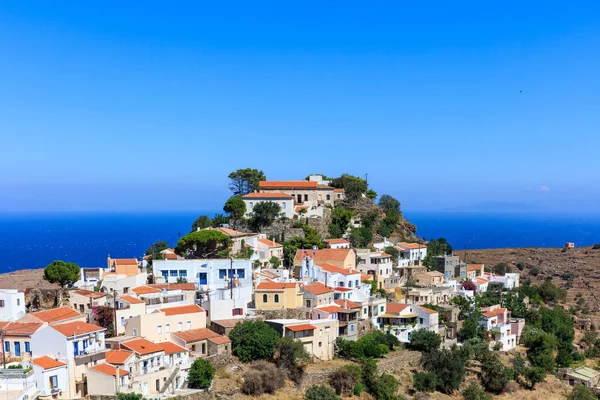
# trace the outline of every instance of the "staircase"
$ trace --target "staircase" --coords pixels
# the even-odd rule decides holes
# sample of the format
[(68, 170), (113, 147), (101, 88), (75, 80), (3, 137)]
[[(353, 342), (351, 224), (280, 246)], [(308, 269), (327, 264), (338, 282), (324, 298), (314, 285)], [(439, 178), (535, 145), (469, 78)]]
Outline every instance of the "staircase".
[(171, 384), (179, 372), (181, 367), (177, 366), (169, 377), (164, 384), (160, 391), (160, 394), (163, 394)]

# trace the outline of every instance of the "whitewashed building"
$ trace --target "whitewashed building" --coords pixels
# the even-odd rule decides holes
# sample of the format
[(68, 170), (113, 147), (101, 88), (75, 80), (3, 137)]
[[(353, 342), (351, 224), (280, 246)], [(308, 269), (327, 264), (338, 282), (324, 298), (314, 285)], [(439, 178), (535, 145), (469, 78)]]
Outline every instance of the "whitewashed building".
[(387, 303), (385, 313), (379, 315), (375, 318), (379, 328), (397, 337), (402, 342), (406, 343), (410, 342), (412, 332), (419, 329), (426, 329), (438, 333), (439, 314), (436, 311), (414, 304)]
[(19, 291), (15, 289), (0, 289), (0, 321), (15, 321), (25, 315), (25, 302), (24, 293)]
[(282, 216), (291, 219), (294, 215), (294, 197), (284, 193), (270, 192), (268, 193), (252, 193), (242, 196), (242, 199), (246, 206), (246, 211), (245, 218), (251, 218), (254, 207), (259, 203), (264, 202), (272, 202), (280, 206)]

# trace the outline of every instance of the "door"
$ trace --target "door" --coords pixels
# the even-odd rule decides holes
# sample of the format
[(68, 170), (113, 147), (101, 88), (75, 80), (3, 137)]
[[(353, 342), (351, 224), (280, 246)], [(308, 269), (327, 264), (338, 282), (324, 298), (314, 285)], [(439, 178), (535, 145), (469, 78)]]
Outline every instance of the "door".
[(143, 383), (141, 386), (141, 390), (143, 395), (147, 395), (148, 393), (148, 387), (147, 383)]
[(73, 343), (74, 347), (74, 355), (77, 356), (79, 355), (79, 342), (75, 342)]
[(14, 344), (14, 350), (16, 358), (21, 356), (21, 343), (19, 341), (15, 341)]

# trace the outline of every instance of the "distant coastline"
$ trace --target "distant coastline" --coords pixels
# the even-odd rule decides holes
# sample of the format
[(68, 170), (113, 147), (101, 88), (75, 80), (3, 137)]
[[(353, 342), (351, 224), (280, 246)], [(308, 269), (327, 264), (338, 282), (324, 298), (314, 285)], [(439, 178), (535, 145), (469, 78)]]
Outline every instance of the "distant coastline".
[[(104, 266), (108, 255), (115, 257), (141, 257), (148, 246), (156, 240), (165, 240), (173, 246), (180, 235), (189, 232), (192, 222), (200, 214), (214, 215), (211, 211), (192, 212), (162, 213), (60, 213), (0, 214), (0, 243), (4, 244), (5, 256), (0, 262), (0, 273), (26, 269), (42, 268), (55, 259), (62, 259), (76, 262), (84, 267)], [(483, 213), (459, 211), (428, 212), (420, 211), (405, 211), (404, 216), (417, 227), (417, 235), (428, 239), (445, 237), (456, 250), (474, 249), (541, 247), (562, 247), (566, 241), (575, 242), (577, 247), (590, 246), (600, 242), (600, 215), (578, 215), (531, 213)]]

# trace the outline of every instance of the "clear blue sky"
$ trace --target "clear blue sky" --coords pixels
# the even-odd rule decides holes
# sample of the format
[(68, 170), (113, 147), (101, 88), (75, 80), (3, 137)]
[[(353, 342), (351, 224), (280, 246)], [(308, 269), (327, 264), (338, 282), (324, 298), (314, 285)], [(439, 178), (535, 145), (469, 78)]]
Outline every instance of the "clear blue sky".
[(0, 161), (0, 211), (56, 210), (161, 211), (218, 209), (228, 195), (226, 175), (242, 166), (263, 169), (269, 179), (301, 179), (309, 173), (365, 175), (376, 192), (396, 195), (405, 210), (441, 210), (489, 202), (525, 204), (536, 209), (591, 211), (600, 203), (600, 1), (510, 1), (495, 2), (480, 1), (300, 2), (86, 2), (4, 1), (0, 6), (0, 130), (3, 152)]

